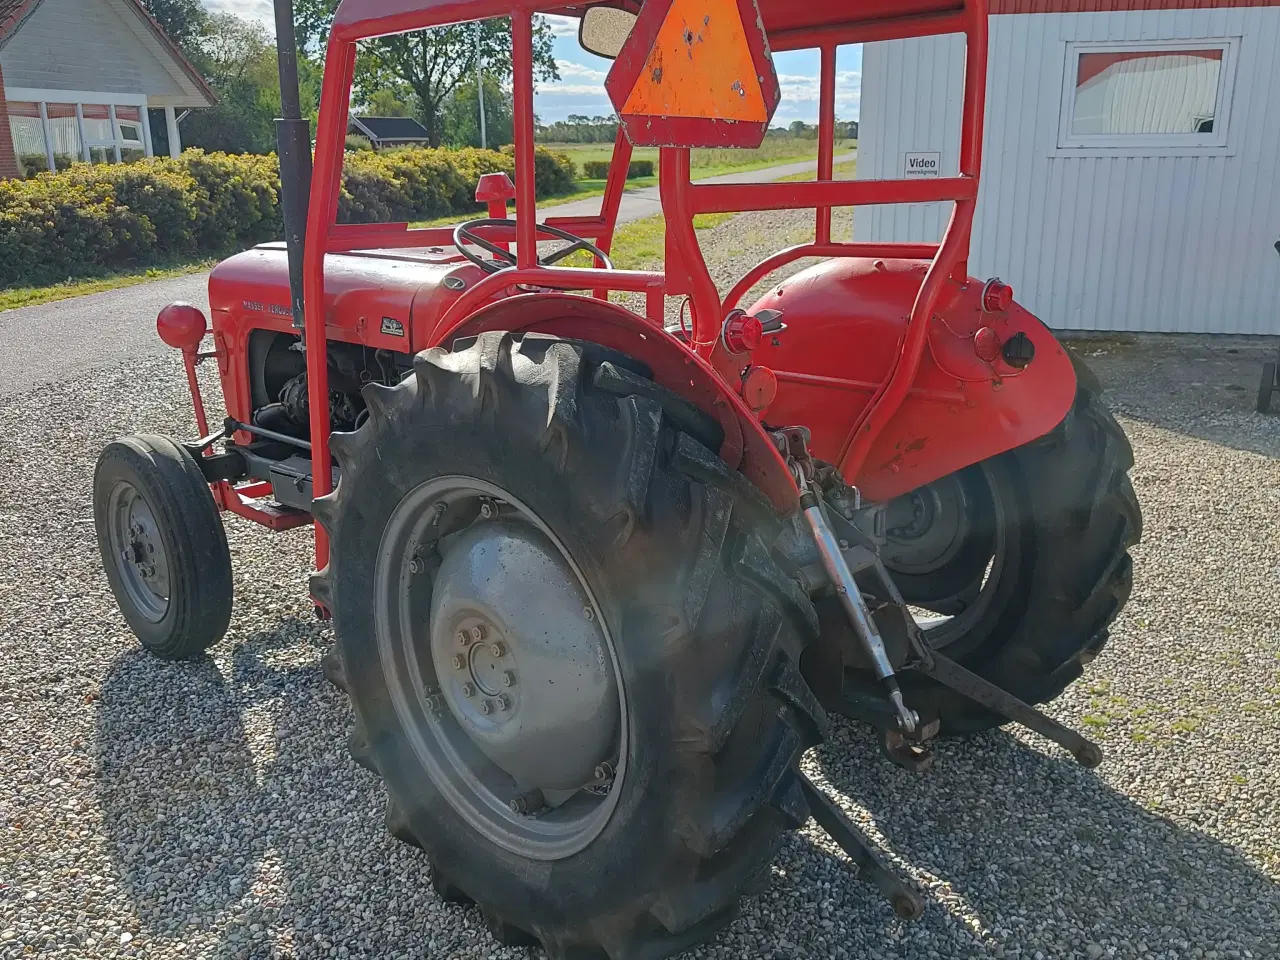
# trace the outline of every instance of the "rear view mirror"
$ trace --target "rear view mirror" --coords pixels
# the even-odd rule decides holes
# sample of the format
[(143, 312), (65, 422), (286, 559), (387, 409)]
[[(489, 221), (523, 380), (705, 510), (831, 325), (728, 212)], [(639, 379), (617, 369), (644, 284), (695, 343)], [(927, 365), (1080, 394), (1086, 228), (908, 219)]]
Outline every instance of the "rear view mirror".
[(614, 59), (619, 54), (637, 19), (637, 15), (628, 11), (608, 6), (595, 6), (586, 10), (580, 22), (579, 37), (580, 45), (589, 52), (607, 59)]

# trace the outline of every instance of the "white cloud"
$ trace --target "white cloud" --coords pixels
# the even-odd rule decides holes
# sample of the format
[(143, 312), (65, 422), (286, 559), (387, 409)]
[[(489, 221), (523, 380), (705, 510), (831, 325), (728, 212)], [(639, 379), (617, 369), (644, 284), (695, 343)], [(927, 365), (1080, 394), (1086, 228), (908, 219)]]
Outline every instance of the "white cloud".
[(216, 13), (230, 13), (248, 20), (262, 22), (274, 35), (274, 16), (272, 0), (204, 0), (204, 4), (209, 11)]
[(561, 37), (576, 37), (578, 34), (579, 22), (578, 18), (555, 15), (544, 15), (543, 18), (550, 24), (553, 35)]
[(539, 96), (595, 96), (606, 97), (603, 87), (597, 84), (574, 84), (552, 83), (539, 83), (535, 89)]
[(557, 59), (556, 64), (559, 72), (563, 78), (583, 79), (597, 81), (602, 84), (608, 72), (564, 59)]

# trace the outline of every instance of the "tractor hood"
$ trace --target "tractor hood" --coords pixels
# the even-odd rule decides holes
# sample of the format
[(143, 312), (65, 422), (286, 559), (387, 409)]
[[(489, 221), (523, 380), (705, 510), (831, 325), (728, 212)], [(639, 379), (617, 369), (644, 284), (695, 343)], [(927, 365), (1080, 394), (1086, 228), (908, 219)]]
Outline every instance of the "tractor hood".
[[(325, 311), (328, 338), (404, 353), (424, 349), (427, 336), (445, 310), (481, 276), (478, 268), (462, 259), (451, 247), (328, 254), (325, 265)], [(215, 330), (228, 326), (242, 330), (255, 328), (290, 329), (292, 322), (287, 252), (284, 243), (268, 243), (223, 261), (211, 272), (209, 290)]]

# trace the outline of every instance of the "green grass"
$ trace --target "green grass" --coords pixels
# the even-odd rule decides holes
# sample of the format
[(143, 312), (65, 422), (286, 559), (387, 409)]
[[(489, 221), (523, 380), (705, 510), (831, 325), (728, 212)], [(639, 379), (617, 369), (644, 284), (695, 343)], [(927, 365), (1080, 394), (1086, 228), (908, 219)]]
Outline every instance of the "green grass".
[[(856, 160), (852, 160), (833, 165), (833, 180), (853, 180), (856, 169)], [(791, 182), (814, 181), (815, 173), (809, 171), (781, 177), (778, 182)]]
[[(695, 178), (713, 176), (723, 173), (755, 169), (808, 159), (817, 159), (817, 141), (780, 138), (767, 138), (760, 148), (748, 150), (736, 149), (696, 149), (691, 152), (690, 164)], [(580, 166), (589, 161), (610, 161), (613, 154), (613, 144), (568, 144), (546, 143), (539, 145), (559, 153), (564, 153)], [(658, 161), (658, 148), (635, 148), (632, 159)], [(856, 141), (843, 141), (836, 144), (836, 153), (856, 147)]]
[(145, 270), (113, 272), (94, 277), (77, 279), (42, 287), (19, 287), (0, 291), (0, 311), (38, 305), (100, 292), (127, 287), (155, 280), (169, 279), (188, 275), (210, 269), (217, 261), (213, 259), (202, 259), (196, 261), (153, 267)]
[[(620, 226), (615, 233), (610, 257), (617, 269), (651, 269), (661, 265), (665, 254), (665, 219), (661, 216), (655, 216)], [(697, 215), (694, 219), (695, 230), (708, 230), (723, 223), (736, 215), (731, 213)], [(562, 261), (564, 266), (591, 267), (592, 257), (583, 250)]]

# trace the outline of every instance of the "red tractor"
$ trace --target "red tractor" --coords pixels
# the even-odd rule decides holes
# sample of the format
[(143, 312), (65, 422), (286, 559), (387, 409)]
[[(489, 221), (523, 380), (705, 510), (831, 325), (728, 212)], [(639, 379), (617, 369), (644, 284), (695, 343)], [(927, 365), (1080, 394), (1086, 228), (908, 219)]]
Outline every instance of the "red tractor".
[[(831, 712), (864, 721), (894, 763), (925, 769), (932, 739), (1017, 721), (1059, 743), (1086, 767), (1101, 761), (1098, 747), (1030, 706), (1056, 698), (1100, 651), (1131, 587), (1130, 549), (1142, 531), (1126, 438), (1099, 398), (1099, 386), (999, 279), (970, 278), (966, 269), (980, 172), (987, 38), (985, 0), (875, 0), (830, 5), (758, 0), (619, 0), (567, 8), (555, 0), (343, 0), (331, 33), (313, 161), (308, 124), (299, 118), (290, 2), (276, 2), (285, 118), (279, 125), (286, 238), (221, 263), (211, 274), (212, 350), (202, 313), (178, 304), (160, 314), (159, 335), (183, 353), (201, 439), (125, 438), (106, 447), (95, 475), (95, 518), (106, 571), (126, 618), (145, 646), (162, 658), (199, 657), (228, 628), (233, 578), (220, 510), (281, 530), (318, 521), (312, 599), (337, 636), (324, 671), (351, 696), (354, 758), (385, 778), (390, 831), (425, 850), (439, 894), (475, 902), (500, 941), (541, 943), (550, 956), (665, 957), (711, 935), (767, 872), (782, 835), (814, 816), (909, 918), (924, 906), (798, 767), (803, 751), (823, 739)], [(355, 45), (364, 38), (498, 16), (510, 18), (513, 42), (516, 176), (481, 183), (489, 217), (443, 229), (337, 222)], [(897, 181), (833, 180), (836, 46), (951, 31), (968, 39), (959, 175)], [(622, 122), (599, 217), (536, 218), (531, 17), (542, 12), (580, 16), (583, 46), (615, 60), (606, 85)], [(730, 186), (690, 182), (690, 148), (759, 146), (780, 98), (771, 50), (820, 50), (820, 142), (815, 180)], [(723, 295), (711, 278), (692, 224), (698, 213), (813, 208), (814, 240), (769, 256)], [(662, 272), (615, 270), (608, 256), (633, 145), (659, 146), (667, 264)], [(842, 243), (831, 236), (833, 207), (939, 201), (954, 204), (941, 244)], [(199, 359), (217, 359), (228, 416), (210, 428), (194, 372)], [(805, 257), (822, 258), (745, 308), (739, 301), (765, 276)], [(667, 298), (682, 298), (692, 324), (664, 327)], [(643, 315), (609, 300), (616, 293), (643, 294)], [(595, 266), (561, 264), (581, 250)]]

